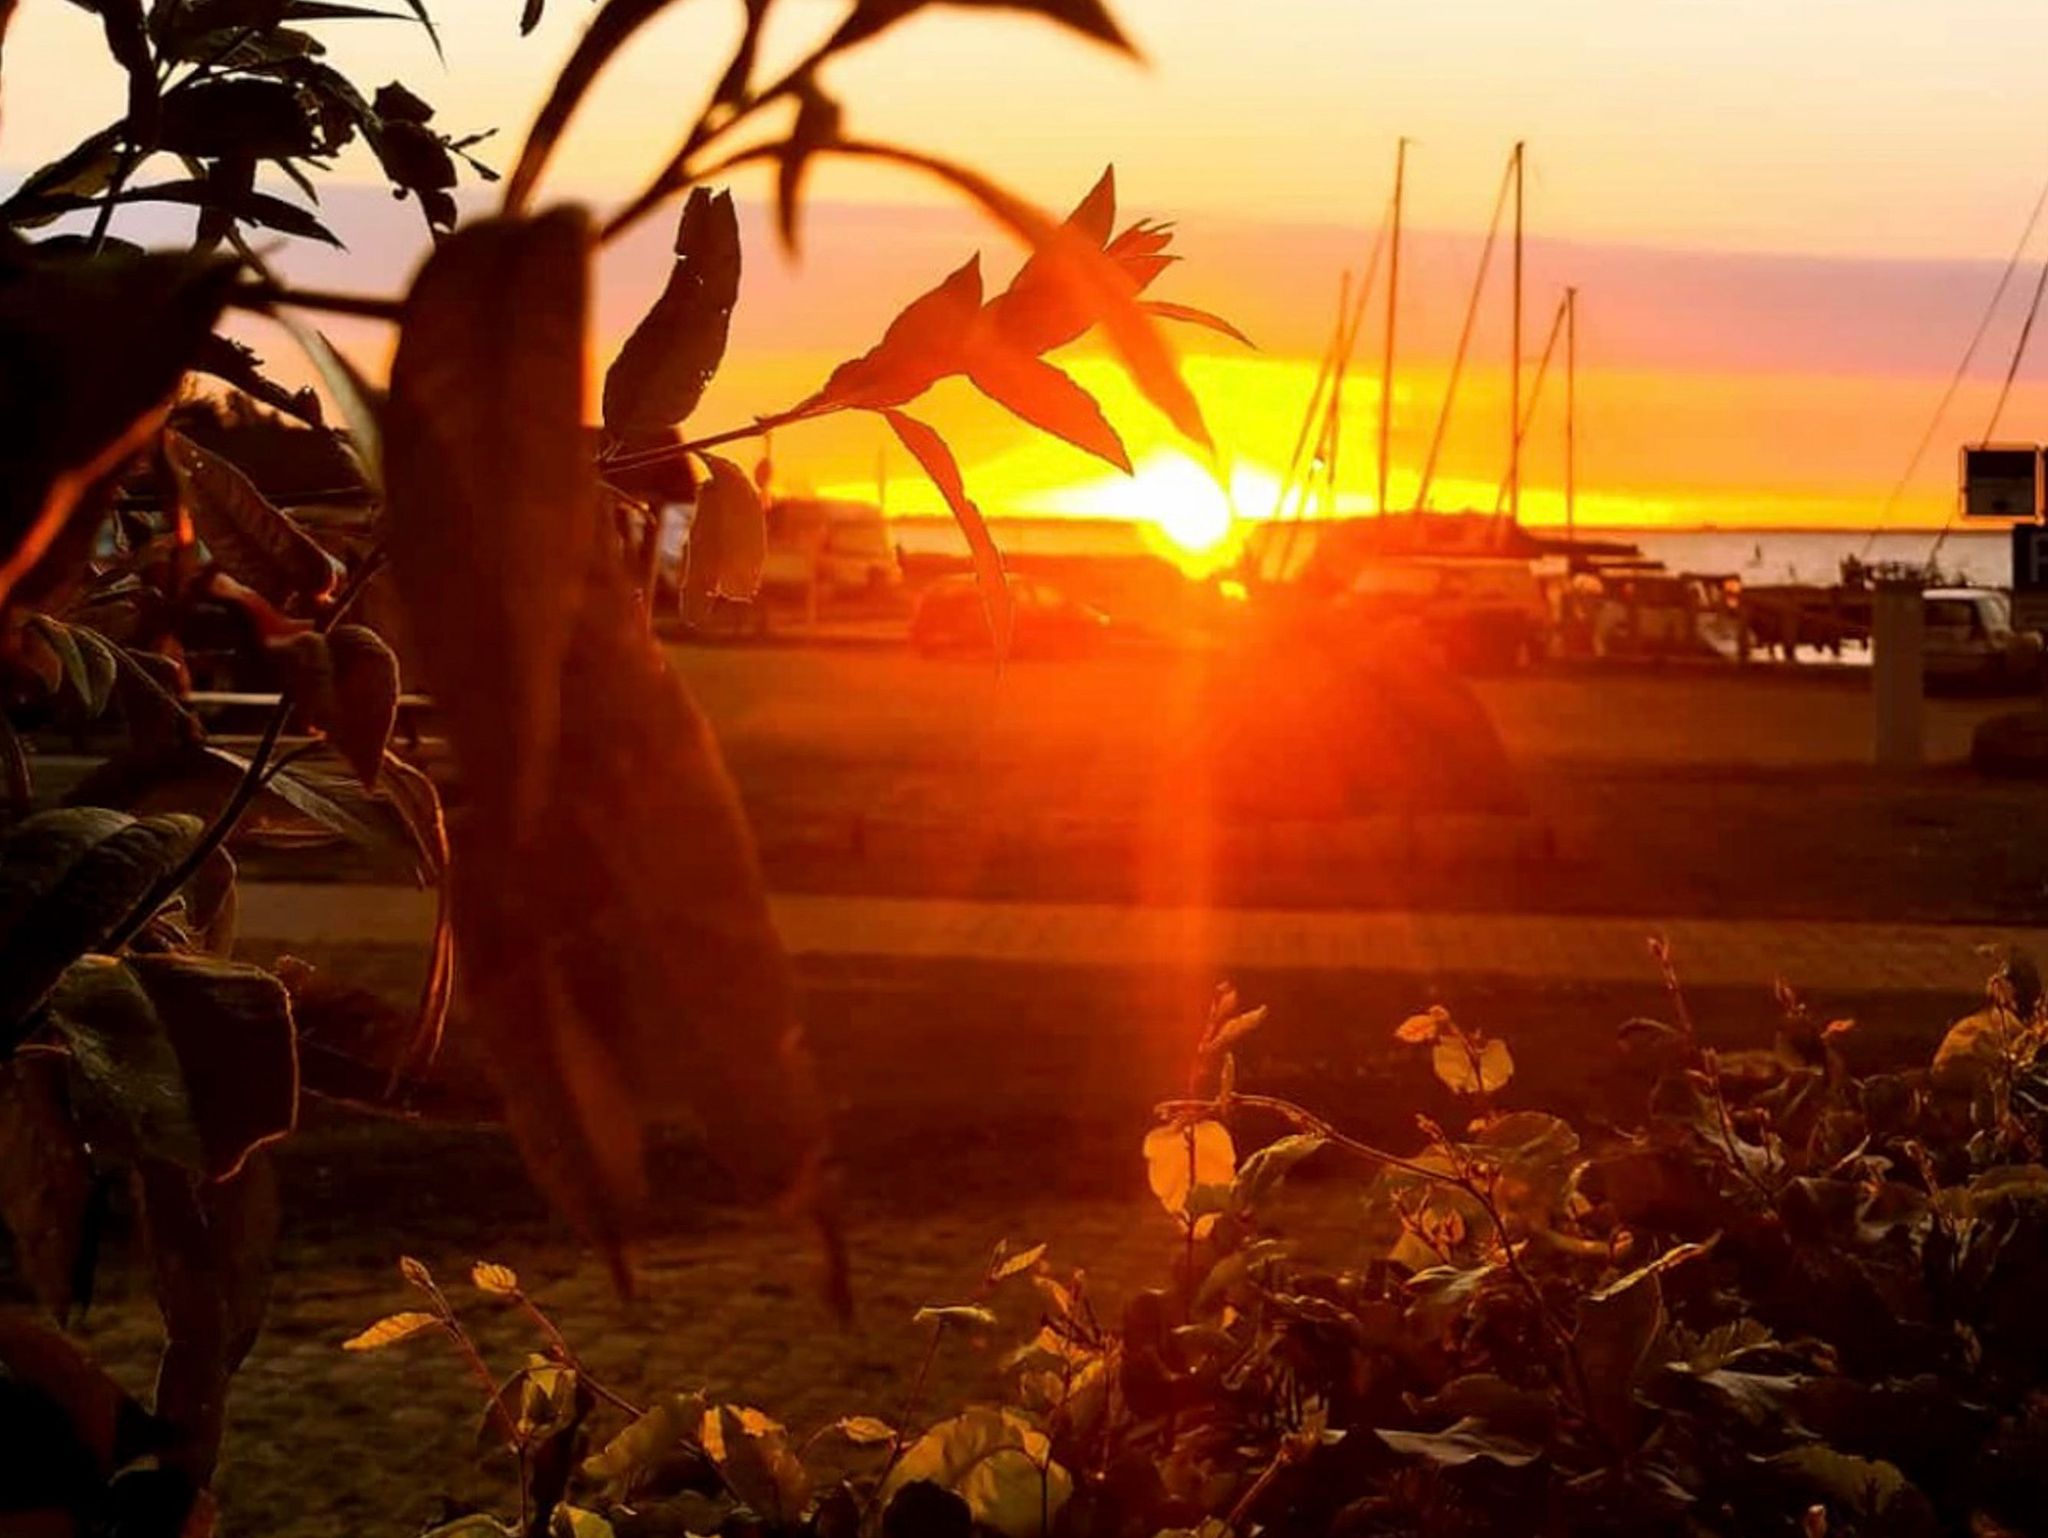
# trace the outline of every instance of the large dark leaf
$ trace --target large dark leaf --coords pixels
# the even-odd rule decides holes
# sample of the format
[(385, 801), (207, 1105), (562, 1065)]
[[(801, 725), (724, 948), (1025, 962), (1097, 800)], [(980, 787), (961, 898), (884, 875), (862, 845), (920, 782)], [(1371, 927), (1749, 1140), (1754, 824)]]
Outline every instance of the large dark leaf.
[(130, 1158), (146, 1156), (170, 1161), (195, 1172), (205, 1167), (205, 1154), (187, 1094), (181, 1063), (155, 1006), (133, 969), (114, 957), (89, 955), (70, 966), (50, 998), (49, 1014), (70, 1049), (73, 1063), (98, 1102), (101, 1123), (114, 1129), (106, 1141)]
[(209, 1179), (228, 1180), (261, 1148), (286, 1136), (297, 1122), (298, 1070), (290, 998), (276, 977), (256, 966), (196, 955), (160, 954), (135, 956), (128, 960), (176, 1055)]
[(157, 882), (178, 864), (200, 833), (198, 819), (180, 814), (139, 819), (100, 808), (80, 807), (42, 813), (12, 828), (0, 842), (0, 1032), (10, 1032), (41, 1002), (72, 962), (101, 946)]
[(1014, 601), (999, 551), (979, 509), (967, 493), (958, 465), (942, 437), (931, 427), (892, 409), (881, 413), (945, 499), (969, 545), (978, 587), (997, 659), (1007, 656), (1014, 622)]
[(800, 1093), (790, 988), (747, 832), (707, 728), (642, 626), (614, 549), (599, 534), (595, 478), (581, 427), (586, 229), (578, 217), (470, 225), (443, 245), (414, 287), (398, 351), (387, 440), (388, 541), (410, 632), (443, 712), (468, 804), (453, 832), (456, 933), (485, 1055), (528, 1163), (554, 1202), (618, 1259), (640, 1187), (640, 1125), (694, 1114), (711, 1131), (713, 1149), (741, 1172), (780, 1182), (805, 1163), (815, 1146), (815, 1110)]
[(182, 256), (111, 253), (89, 260), (39, 261), (0, 255), (0, 462), (9, 468), (0, 481), (0, 603), (43, 554), (80, 498), (148, 440), (186, 368), (211, 330), (234, 276), (230, 264), (199, 263)]
[[(1103, 0), (945, 0), (945, 3), (1016, 10), (1041, 15), (1096, 40), (1126, 52), (1134, 51)], [(832, 40), (834, 50), (862, 42), (931, 4), (935, 0), (859, 0)]]
[(724, 355), (741, 273), (741, 249), (731, 194), (699, 188), (692, 191), (680, 219), (675, 245), (676, 260), (660, 298), (628, 339), (607, 374), (603, 394), (604, 422), (612, 433), (622, 435), (659, 431), (680, 424), (694, 411)]
[(595, 485), (581, 425), (589, 232), (580, 212), (562, 211), (531, 221), (496, 220), (469, 225), (442, 244), (420, 274), (409, 297), (391, 377), (391, 407), (386, 425), (386, 542), (411, 636), (466, 772), (503, 778), (495, 805), (508, 819), (494, 834), (520, 838), (547, 797), (562, 706), (560, 676), (579, 596), (576, 578), (596, 540)]
[(1131, 462), (1118, 434), (1105, 417), (1098, 403), (1068, 375), (1041, 359), (1025, 354), (993, 338), (971, 352), (967, 367), (968, 378), (982, 392), (1029, 423), (1129, 473)]
[(252, 481), (231, 463), (175, 431), (165, 431), (163, 448), (182, 500), (202, 540), (225, 570), (279, 606), (303, 610), (330, 597), (340, 578), (339, 564), (315, 541), (263, 497)]

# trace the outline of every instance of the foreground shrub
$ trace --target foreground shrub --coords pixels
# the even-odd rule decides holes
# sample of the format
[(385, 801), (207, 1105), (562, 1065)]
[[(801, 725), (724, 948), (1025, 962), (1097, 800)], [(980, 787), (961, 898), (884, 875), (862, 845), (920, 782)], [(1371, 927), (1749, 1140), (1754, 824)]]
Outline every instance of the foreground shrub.
[[(451, 1339), (487, 1394), (486, 1435), (518, 1455), (523, 1521), (464, 1516), (438, 1532), (605, 1534), (1198, 1534), (1992, 1534), (2034, 1531), (2048, 1496), (2048, 1321), (2038, 1294), (2048, 1257), (2047, 1014), (2029, 963), (2000, 970), (1982, 1010), (1951, 1029), (1927, 1070), (1853, 1075), (1841, 1052), (1852, 1022), (1820, 1020), (1786, 989), (1770, 1046), (1724, 1055), (1699, 1042), (1665, 952), (1671, 1019), (1628, 1021), (1616, 1049), (1645, 1097), (1636, 1126), (1591, 1128), (1506, 1103), (1516, 1067), (1508, 1044), (1433, 1009), (1397, 1027), (1462, 1110), (1457, 1127), (1421, 1120), (1422, 1146), (1402, 1155), (1358, 1141), (1301, 1105), (1238, 1088), (1233, 1045), (1264, 1023), (1223, 989), (1198, 1041), (1187, 1096), (1164, 1104), (1142, 1150), (1151, 1189), (1178, 1229), (1157, 1289), (1137, 1293), (1111, 1318), (1044, 1244), (995, 1250), (970, 1299), (919, 1311), (930, 1342), (898, 1421), (859, 1416), (800, 1431), (686, 1389), (640, 1406), (588, 1378), (569, 1345), (502, 1266), (479, 1265), (474, 1285), (532, 1317), (537, 1353), (501, 1386), (425, 1270), (406, 1263), (427, 1307), (375, 1323), (348, 1345), (371, 1350), (423, 1333)], [(933, 1356), (996, 1327), (996, 1291), (1027, 1287), (1040, 1298), (1037, 1330), (1000, 1360), (1004, 1400), (930, 1417), (919, 1401)], [(1282, 1185), (1306, 1163), (1328, 1196), (1337, 1177), (1358, 1181), (1357, 1262), (1343, 1267), (1305, 1258), (1283, 1233)]]

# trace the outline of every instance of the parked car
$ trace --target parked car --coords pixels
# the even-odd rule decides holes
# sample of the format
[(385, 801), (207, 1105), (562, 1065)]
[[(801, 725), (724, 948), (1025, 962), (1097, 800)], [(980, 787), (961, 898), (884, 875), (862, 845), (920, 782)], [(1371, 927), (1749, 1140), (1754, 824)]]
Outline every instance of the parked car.
[(1923, 594), (1923, 672), (1930, 687), (2022, 688), (2033, 685), (2041, 676), (2043, 644), (2040, 635), (2013, 630), (2009, 598), (1998, 590), (1986, 588), (1928, 588)]
[[(1108, 615), (1041, 582), (1012, 574), (1007, 580), (1014, 606), (1009, 656), (1023, 658), (1053, 658), (1083, 656), (1098, 650), (1112, 625)], [(920, 653), (928, 657), (960, 653), (988, 653), (992, 644), (979, 586), (972, 575), (962, 574), (939, 578), (921, 593), (911, 620), (910, 639)]]
[(901, 585), (901, 570), (887, 521), (878, 507), (858, 502), (787, 498), (772, 502), (767, 511), (768, 550), (763, 575), (763, 592), (776, 597), (801, 601), (814, 575), (822, 597), (839, 597), (880, 594)]
[(1547, 649), (1549, 611), (1540, 582), (1528, 561), (1506, 558), (1464, 557), (1391, 557), (1361, 561), (1336, 603), (1341, 616), (1369, 630), (1396, 624), (1420, 628), (1447, 665), (1463, 673), (1502, 673), (1541, 657)]

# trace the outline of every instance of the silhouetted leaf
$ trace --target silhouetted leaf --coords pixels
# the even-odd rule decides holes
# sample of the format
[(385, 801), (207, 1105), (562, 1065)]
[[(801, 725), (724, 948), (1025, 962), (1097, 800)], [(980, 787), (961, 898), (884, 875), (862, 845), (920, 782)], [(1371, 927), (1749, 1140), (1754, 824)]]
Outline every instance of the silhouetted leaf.
[(741, 249), (731, 194), (694, 188), (680, 217), (674, 250), (676, 257), (662, 294), (622, 347), (605, 379), (603, 411), (606, 428), (618, 436), (647, 433), (673, 427), (691, 416), (723, 358), (741, 273)]
[(166, 152), (196, 158), (235, 156), (268, 159), (308, 156), (319, 149), (314, 127), (296, 88), (287, 82), (245, 76), (204, 81), (177, 89), (164, 98), (161, 106), (158, 147)]
[(1238, 328), (1220, 316), (1194, 307), (1167, 301), (1142, 300), (1139, 307), (1151, 315), (1199, 326), (1215, 331), (1255, 350), (1257, 345)]
[(128, 87), (124, 127), (133, 144), (158, 143), (160, 102), (158, 75), (145, 24), (142, 0), (93, 0), (87, 8), (96, 10), (101, 18), (109, 53), (128, 75)]
[(393, 1072), (430, 1063), (438, 1052), (453, 993), (455, 969), (455, 940), (449, 908), (446, 874), (449, 855), (447, 827), (438, 790), (427, 775), (387, 749), (382, 780), (384, 791), (404, 822), (418, 852), (420, 880), (436, 887), (436, 921), (429, 947), (429, 965), (422, 982), (410, 1046), (404, 1058), (393, 1060)]
[(888, 327), (879, 343), (865, 354), (836, 368), (821, 389), (796, 408), (798, 413), (859, 407), (877, 409), (899, 405), (925, 392), (935, 381), (965, 368), (967, 336), (980, 310), (982, 290), (979, 256), (974, 257), (904, 309)]
[(377, 406), (378, 394), (322, 333), (286, 310), (276, 317), (300, 345), (314, 365), (348, 428), (348, 447), (361, 466), (367, 484), (375, 490), (382, 487), (382, 435)]
[(400, 690), (399, 665), (394, 651), (373, 631), (361, 625), (339, 625), (326, 637), (332, 664), (332, 684), (335, 708), (334, 718), (319, 724), (368, 790), (375, 788), (396, 719)]
[[(945, 0), (945, 3), (1016, 10), (1040, 15), (1126, 53), (1134, 52), (1103, 0)], [(859, 0), (830, 42), (834, 51), (865, 41), (929, 5), (935, 0)]]
[(298, 418), (313, 427), (323, 426), (320, 398), (309, 388), (288, 391), (262, 373), (262, 360), (246, 344), (215, 334), (208, 338), (194, 362), (194, 368), (231, 384), (244, 393), (276, 410)]
[[(219, 216), (339, 247), (342, 242), (315, 215), (276, 196), (212, 179), (188, 178), (125, 188), (112, 198), (118, 204), (161, 202), (200, 207), (204, 216)], [(52, 214), (82, 211), (100, 200), (80, 195), (51, 193), (37, 199), (37, 206)]]
[(224, 569), (279, 606), (301, 608), (324, 601), (334, 592), (341, 574), (337, 561), (265, 498), (250, 479), (231, 463), (175, 431), (165, 431), (164, 452), (184, 504), (200, 536)]
[(745, 22), (741, 38), (713, 94), (713, 105), (730, 109), (746, 99), (758, 50), (759, 38), (772, 0), (745, 0)]
[(798, 84), (798, 112), (789, 135), (780, 148), (777, 185), (778, 232), (786, 249), (793, 253), (798, 249), (798, 218), (802, 186), (811, 160), (821, 149), (838, 140), (843, 114), (838, 102), (821, 91), (814, 78), (806, 74)]
[(0, 480), (0, 603), (44, 554), (78, 500), (152, 437), (172, 393), (217, 318), (234, 275), (233, 265), (200, 262), (181, 255), (108, 253), (94, 259), (41, 262), (0, 255), (0, 461), (10, 468)]
[(1008, 654), (1014, 623), (1014, 596), (1010, 591), (1000, 553), (976, 504), (968, 496), (957, 465), (945, 442), (934, 429), (897, 411), (885, 410), (881, 414), (941, 493), (968, 542), (994, 651), (999, 661)]
[(967, 376), (978, 389), (1025, 421), (1129, 473), (1132, 467), (1122, 441), (1104, 416), (1098, 403), (1067, 375), (1054, 366), (994, 340), (973, 349), (967, 365)]
[(197, 818), (177, 815), (137, 819), (116, 811), (81, 806), (38, 814), (8, 830), (0, 842), (0, 1033), (17, 1024), (39, 1004), (73, 961), (103, 944), (156, 882), (180, 861), (201, 830)]
[[(1199, 406), (1180, 373), (1178, 362), (1150, 318), (1137, 306), (1136, 293), (1141, 286), (1130, 270), (1074, 227), (1053, 224), (1043, 213), (970, 169), (942, 159), (886, 145), (841, 142), (834, 152), (858, 157), (881, 159), (921, 170), (961, 190), (1032, 246), (1040, 275), (1035, 281), (1067, 295), (1085, 323), (1100, 324), (1139, 388), (1184, 436), (1206, 446), (1210, 440)], [(1025, 352), (1043, 352), (1044, 346), (1025, 345)]]
[(694, 623), (703, 623), (720, 597), (750, 601), (758, 590), (766, 554), (766, 520), (758, 493), (746, 473), (730, 461), (708, 453), (702, 457), (708, 473), (699, 490), (687, 548), (687, 566), (683, 588), (684, 617)]
[[(107, 190), (123, 161), (122, 125), (118, 123), (85, 138), (61, 156), (30, 173), (0, 204), (0, 221), (18, 228), (34, 228), (56, 219), (63, 208), (90, 199)], [(59, 207), (43, 206), (45, 198), (65, 199)]]

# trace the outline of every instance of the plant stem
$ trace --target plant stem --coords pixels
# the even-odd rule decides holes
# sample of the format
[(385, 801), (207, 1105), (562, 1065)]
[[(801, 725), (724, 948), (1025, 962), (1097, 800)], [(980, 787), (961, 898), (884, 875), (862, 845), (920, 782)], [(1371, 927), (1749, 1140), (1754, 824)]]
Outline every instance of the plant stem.
[(608, 469), (633, 468), (661, 462), (735, 442), (764, 436), (781, 427), (825, 414), (819, 411), (794, 408), (787, 411), (758, 419), (749, 426), (731, 429), (702, 438), (636, 453), (619, 455), (603, 461), (601, 467)]
[[(1399, 1170), (1429, 1182), (1457, 1187), (1459, 1183), (1455, 1178), (1346, 1135), (1322, 1118), (1291, 1102), (1275, 1097), (1251, 1094), (1232, 1093), (1232, 1106), (1266, 1111), (1354, 1156)], [(1155, 1108), (1155, 1114), (1162, 1119), (1214, 1113), (1213, 1102), (1181, 1100), (1163, 1103)]]
[(281, 695), (244, 774), (229, 797), (184, 858), (151, 887), (108, 938), (104, 949), (113, 954), (129, 944), (162, 906), (188, 882), (217, 848), (224, 844), (263, 787), (265, 771), (293, 707), (289, 692)]
[[(271, 757), (293, 712), (294, 698), (288, 687), (281, 694), (241, 780), (183, 860), (151, 887), (107, 940), (105, 949), (114, 953), (129, 944), (154, 915), (228, 839), (268, 781)], [(353, 571), (336, 600), (314, 625), (317, 632), (327, 634), (357, 601), (384, 561), (382, 546), (373, 548)]]
[(599, 234), (599, 244), (609, 244), (659, 207), (666, 199), (701, 179), (705, 171), (691, 171), (689, 161), (704, 149), (740, 127), (765, 108), (794, 93), (800, 82), (824, 63), (830, 45), (821, 45), (772, 85), (752, 96), (715, 127), (710, 126), (710, 108), (700, 113), (684, 141), (651, 183), (628, 205), (606, 222)]
[(267, 314), (279, 307), (295, 307), (396, 323), (400, 320), (403, 308), (402, 301), (377, 296), (285, 287), (269, 279), (236, 287), (230, 295), (230, 303), (240, 308)]

